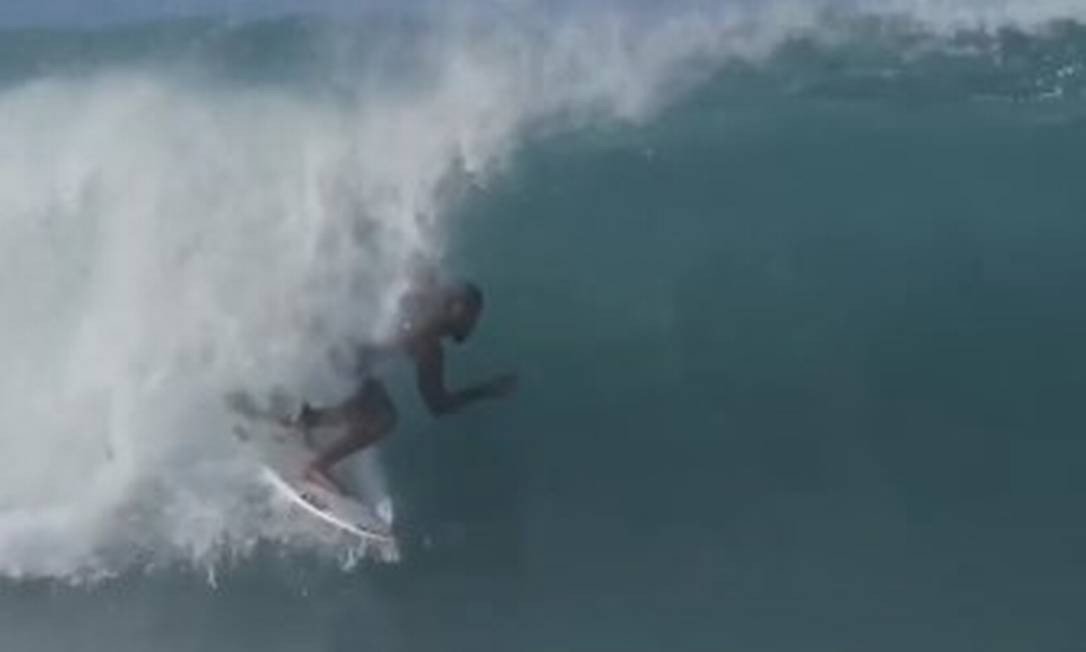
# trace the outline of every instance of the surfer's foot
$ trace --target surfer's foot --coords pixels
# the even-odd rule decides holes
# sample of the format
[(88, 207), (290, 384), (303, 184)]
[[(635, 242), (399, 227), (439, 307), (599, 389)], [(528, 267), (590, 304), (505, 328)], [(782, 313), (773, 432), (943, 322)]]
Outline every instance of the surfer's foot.
[(304, 480), (325, 489), (341, 495), (346, 493), (340, 485), (332, 478), (328, 472), (320, 467), (315, 463), (308, 465), (303, 474)]

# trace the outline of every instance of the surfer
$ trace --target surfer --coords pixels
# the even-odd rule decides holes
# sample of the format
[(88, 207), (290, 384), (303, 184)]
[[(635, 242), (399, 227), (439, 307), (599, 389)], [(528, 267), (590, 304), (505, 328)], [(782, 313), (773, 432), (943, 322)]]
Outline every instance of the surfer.
[(448, 389), (445, 380), (445, 340), (462, 343), (472, 334), (483, 308), (483, 294), (477, 285), (467, 281), (443, 287), (431, 278), (404, 297), (399, 319), (391, 338), (379, 345), (356, 346), (351, 364), (345, 366), (340, 356), (332, 357), (358, 380), (357, 390), (338, 405), (316, 408), (305, 403), (292, 422), (308, 438), (309, 429), (324, 426), (339, 426), (345, 431), (339, 438), (318, 452), (305, 471), (306, 479), (334, 489), (340, 493), (346, 493), (330, 473), (332, 467), (347, 457), (375, 443), (394, 429), (397, 419), (397, 410), (377, 372), (382, 361), (391, 357), (407, 356), (413, 363), (417, 389), (430, 412), (436, 417), (452, 414), (479, 400), (506, 396), (516, 389), (517, 380), (514, 374), (500, 375), (480, 384), (457, 390)]

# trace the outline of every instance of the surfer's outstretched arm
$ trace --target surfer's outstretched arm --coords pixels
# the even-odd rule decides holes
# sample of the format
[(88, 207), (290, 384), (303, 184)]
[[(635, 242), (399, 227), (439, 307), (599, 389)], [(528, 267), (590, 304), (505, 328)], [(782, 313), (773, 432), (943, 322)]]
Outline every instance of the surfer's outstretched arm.
[(416, 363), (416, 377), (418, 389), (425, 403), (432, 414), (438, 416), (454, 413), (471, 403), (486, 398), (495, 398), (507, 395), (515, 389), (516, 377), (511, 374), (499, 376), (487, 382), (459, 390), (450, 390), (445, 386), (444, 371), (444, 352), (440, 342), (432, 342), (417, 348), (413, 353)]

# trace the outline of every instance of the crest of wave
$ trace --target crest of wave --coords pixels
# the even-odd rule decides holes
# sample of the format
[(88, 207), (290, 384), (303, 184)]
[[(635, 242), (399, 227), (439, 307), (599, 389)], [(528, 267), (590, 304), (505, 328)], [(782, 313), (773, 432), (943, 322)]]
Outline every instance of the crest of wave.
[(484, 180), (529, 129), (540, 124), (645, 115), (661, 100), (691, 57), (719, 46), (719, 35), (695, 20), (635, 29), (613, 18), (592, 23), (517, 34), (477, 25), (437, 32), (419, 41), (420, 63), (408, 83), (381, 85), (395, 76), (363, 75), (353, 93), (304, 93), (293, 86), (238, 87), (198, 76), (145, 68), (101, 70), (87, 78), (40, 78), (0, 92), (0, 253), (9, 272), (0, 278), (0, 412), (0, 460), (0, 573), (12, 577), (92, 578), (136, 567), (181, 563), (212, 566), (224, 556), (242, 554), (263, 540), (327, 551), (327, 543), (286, 517), (261, 488), (247, 459), (232, 445), (222, 392), (240, 387), (261, 391), (276, 387), (320, 402), (346, 393), (349, 381), (330, 370), (326, 350), (345, 339), (379, 335), (418, 260), (439, 260), (449, 187)]

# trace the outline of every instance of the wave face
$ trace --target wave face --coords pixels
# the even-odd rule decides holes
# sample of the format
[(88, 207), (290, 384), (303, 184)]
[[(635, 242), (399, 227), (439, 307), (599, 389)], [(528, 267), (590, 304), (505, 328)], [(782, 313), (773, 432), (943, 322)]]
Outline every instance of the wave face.
[[(444, 649), (890, 649), (999, 647), (1011, 640), (1050, 650), (1080, 638), (1082, 528), (1071, 518), (1086, 493), (1073, 462), (1084, 456), (1077, 402), (1086, 350), (1082, 340), (1086, 193), (1078, 179), (1086, 161), (1086, 35), (1073, 4), (893, 3), (624, 10), (612, 7), (375, 15), (362, 21), (306, 17), (243, 23), (204, 19), (83, 31), (31, 30), (0, 32), (0, 253), (10, 272), (0, 278), (0, 460), (0, 626), (20, 649), (73, 649), (87, 640), (116, 649)], [(451, 354), (453, 382), (515, 365), (525, 382), (517, 398), (436, 423), (424, 417), (407, 381), (395, 389), (405, 417), (397, 435), (359, 464), (395, 506), (408, 549), (402, 564), (355, 568), (348, 552), (274, 503), (232, 441), (222, 394), (240, 387), (324, 402), (350, 390), (325, 355), (333, 345), (383, 332), (395, 302), (421, 264), (481, 282), (489, 306), (476, 342)], [(57, 607), (75, 615), (70, 636), (49, 625)]]

